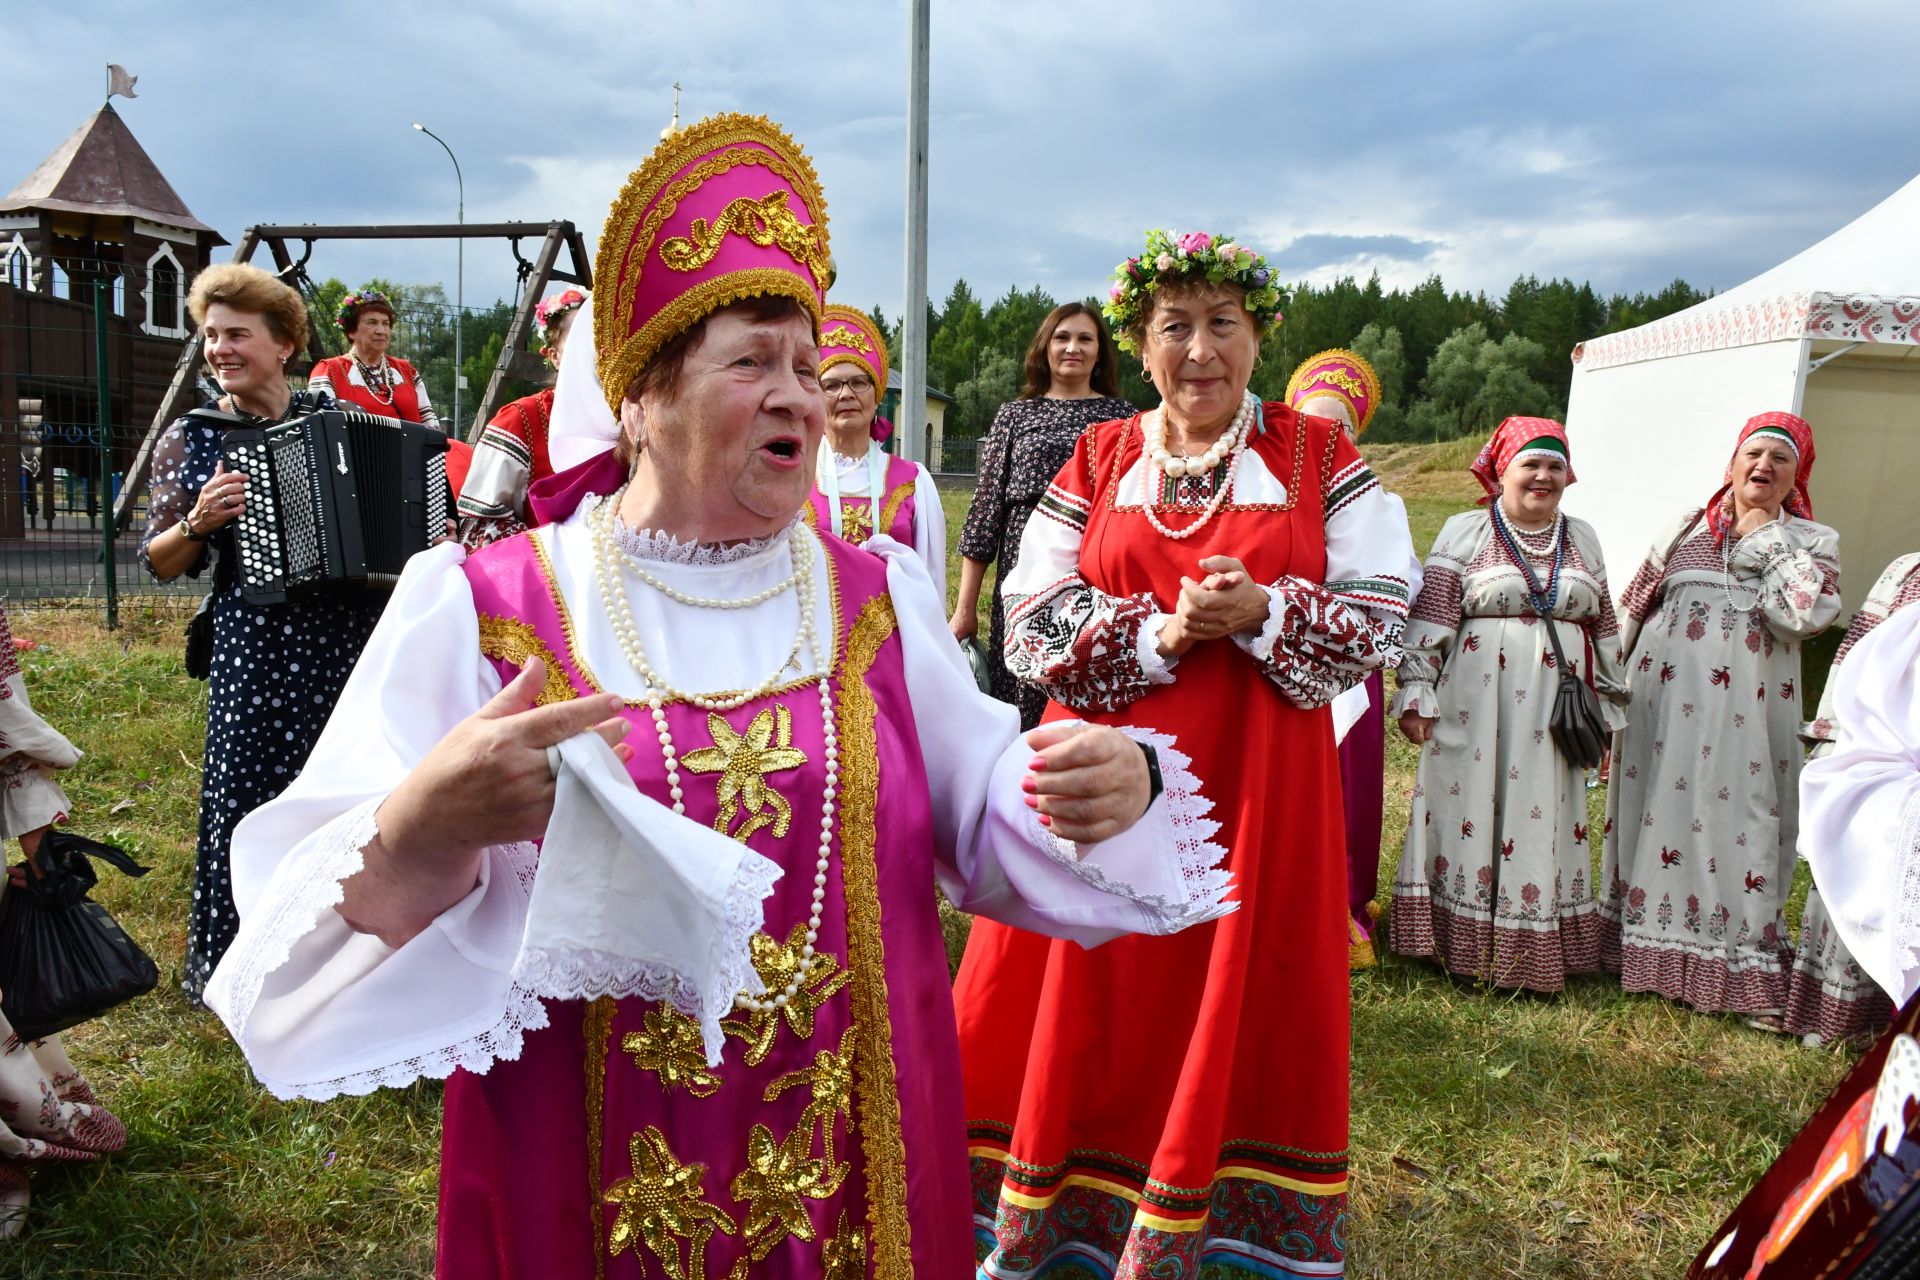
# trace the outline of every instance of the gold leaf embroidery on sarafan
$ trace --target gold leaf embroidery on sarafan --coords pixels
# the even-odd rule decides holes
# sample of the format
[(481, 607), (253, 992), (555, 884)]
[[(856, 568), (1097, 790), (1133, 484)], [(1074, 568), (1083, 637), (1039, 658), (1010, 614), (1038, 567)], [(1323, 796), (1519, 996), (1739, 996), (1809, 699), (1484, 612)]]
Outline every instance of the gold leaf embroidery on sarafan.
[(850, 1224), (846, 1210), (842, 1208), (834, 1234), (824, 1242), (822, 1256), (822, 1280), (864, 1280), (867, 1275), (867, 1253), (864, 1230)]
[(869, 503), (842, 502), (842, 524), (844, 540), (855, 545), (864, 545), (871, 537), (874, 531), (872, 508)]
[(843, 1033), (838, 1051), (821, 1050), (817, 1052), (812, 1066), (795, 1070), (777, 1078), (768, 1085), (763, 1094), (763, 1101), (773, 1102), (789, 1088), (804, 1085), (809, 1089), (810, 1099), (802, 1114), (803, 1121), (809, 1125), (818, 1124), (825, 1162), (835, 1163), (834, 1126), (837, 1119), (844, 1117), (849, 1135), (853, 1129), (852, 1100), (855, 1049), (853, 1028), (849, 1026)]
[[(808, 762), (807, 754), (793, 747), (791, 711), (783, 705), (763, 709), (753, 716), (744, 735), (736, 731), (719, 712), (709, 712), (708, 729), (714, 745), (681, 755), (680, 766), (692, 774), (720, 773), (717, 789), (719, 808), (713, 829), (743, 843), (763, 828), (771, 827), (774, 837), (786, 837), (792, 823), (792, 805), (767, 779), (768, 774), (796, 770)], [(748, 819), (736, 830), (728, 831), (743, 809)]]
[(833, 956), (821, 950), (803, 961), (806, 925), (795, 924), (784, 945), (763, 931), (750, 938), (750, 958), (767, 991), (781, 992), (796, 975), (801, 975), (801, 984), (781, 1010), (745, 1010), (721, 1023), (724, 1032), (747, 1042), (744, 1062), (755, 1067), (766, 1061), (782, 1020), (796, 1037), (806, 1041), (813, 1036), (816, 1012), (826, 1001), (850, 983), (851, 975)]
[(703, 1183), (706, 1172), (705, 1164), (681, 1164), (669, 1149), (663, 1132), (651, 1125), (629, 1141), (634, 1176), (620, 1180), (606, 1191), (606, 1201), (619, 1207), (609, 1242), (609, 1252), (616, 1256), (629, 1247), (645, 1246), (659, 1261), (671, 1280), (706, 1280), (705, 1247), (716, 1229), (731, 1235), (736, 1229), (733, 1219), (705, 1198)]
[(790, 207), (788, 191), (778, 189), (761, 198), (740, 197), (730, 202), (712, 222), (697, 218), (691, 222), (687, 237), (670, 237), (660, 244), (659, 257), (668, 267), (680, 271), (696, 271), (713, 261), (728, 234), (742, 235), (761, 247), (777, 246), (811, 272), (816, 282), (824, 287), (829, 271), (826, 251), (815, 228), (802, 223)]
[(703, 1038), (698, 1021), (669, 1004), (661, 1004), (644, 1013), (642, 1030), (627, 1033), (622, 1039), (621, 1049), (632, 1056), (635, 1067), (654, 1074), (666, 1093), (682, 1087), (696, 1097), (706, 1098), (720, 1088), (723, 1079), (708, 1065)]
[(730, 1280), (744, 1280), (749, 1262), (763, 1261), (777, 1244), (791, 1236), (810, 1242), (818, 1235), (806, 1208), (806, 1201), (826, 1199), (840, 1191), (851, 1164), (814, 1156), (813, 1124), (806, 1119), (777, 1144), (767, 1126), (754, 1124), (748, 1138), (747, 1165), (733, 1180), (730, 1190), (734, 1199), (749, 1204), (739, 1230), (747, 1250), (730, 1270)]

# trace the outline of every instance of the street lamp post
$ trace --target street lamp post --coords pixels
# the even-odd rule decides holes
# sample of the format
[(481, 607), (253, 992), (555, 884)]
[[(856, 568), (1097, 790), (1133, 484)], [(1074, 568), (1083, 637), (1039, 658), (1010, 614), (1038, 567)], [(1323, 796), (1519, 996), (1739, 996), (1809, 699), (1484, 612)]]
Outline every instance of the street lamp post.
[[(464, 236), (457, 237), (456, 328), (456, 344), (454, 377), (453, 430), (450, 434), (456, 439), (464, 439), (465, 432), (461, 409), (461, 385), (463, 378), (464, 263)], [(447, 153), (455, 168), (458, 191), (458, 206), (457, 221), (464, 228), (464, 181), (457, 158), (446, 141), (420, 123), (414, 122), (411, 127), (437, 142)]]

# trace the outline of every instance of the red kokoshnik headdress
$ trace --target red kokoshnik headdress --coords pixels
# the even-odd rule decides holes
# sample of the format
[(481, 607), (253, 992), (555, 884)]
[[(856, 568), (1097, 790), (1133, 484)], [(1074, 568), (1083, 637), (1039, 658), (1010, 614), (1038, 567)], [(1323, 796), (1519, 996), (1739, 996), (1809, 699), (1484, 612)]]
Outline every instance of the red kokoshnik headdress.
[(1577, 478), (1572, 467), (1570, 447), (1565, 429), (1560, 423), (1551, 419), (1534, 417), (1509, 417), (1499, 426), (1471, 464), (1470, 470), (1486, 491), (1485, 496), (1477, 501), (1479, 505), (1489, 505), (1499, 493), (1501, 475), (1518, 458), (1537, 452), (1559, 456), (1566, 462), (1567, 484), (1571, 485)]
[(788, 297), (802, 304), (818, 327), (831, 274), (825, 199), (806, 153), (781, 128), (763, 117), (724, 113), (667, 136), (632, 174), (611, 207), (595, 262), (594, 342), (601, 387), (616, 419), (624, 393), (663, 345), (724, 306), (754, 296)]
[(1815, 461), (1815, 450), (1812, 428), (1804, 419), (1788, 412), (1770, 411), (1752, 417), (1741, 430), (1723, 476), (1723, 483), (1706, 507), (1709, 528), (1716, 543), (1724, 543), (1727, 531), (1733, 524), (1732, 483), (1733, 464), (1743, 446), (1753, 435), (1763, 433), (1786, 439), (1796, 455), (1795, 483), (1782, 504), (1787, 512), (1804, 519), (1812, 519), (1813, 509), (1808, 488)]

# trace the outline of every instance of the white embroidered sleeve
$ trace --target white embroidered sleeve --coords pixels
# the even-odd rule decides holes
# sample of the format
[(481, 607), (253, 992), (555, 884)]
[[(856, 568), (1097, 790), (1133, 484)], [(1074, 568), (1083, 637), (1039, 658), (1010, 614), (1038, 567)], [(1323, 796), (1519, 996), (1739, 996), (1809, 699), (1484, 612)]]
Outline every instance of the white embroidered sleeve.
[(915, 497), (914, 550), (928, 571), (938, 597), (944, 601), (947, 596), (947, 527), (945, 513), (939, 491), (929, 470), (922, 464), (916, 464)]
[(1842, 604), (1839, 586), (1838, 535), (1828, 527), (1789, 517), (1765, 525), (1738, 541), (1731, 558), (1734, 574), (1759, 592), (1759, 605), (1769, 630), (1784, 639), (1806, 638), (1828, 629), (1838, 617)]
[(917, 561), (889, 539), (876, 538), (866, 545), (887, 558), (889, 591), (895, 605), (910, 697), (929, 778), (939, 879), (956, 907), (1030, 930), (1091, 946), (1126, 933), (1166, 934), (1234, 910), (1223, 848), (1211, 840), (1219, 828), (1186, 758), (1168, 736), (1142, 732), (1133, 735), (1154, 745), (1161, 764), (1164, 792), (1127, 833), (1080, 849), (1048, 833), (1025, 803), (1020, 783), (1033, 752), (1018, 731), (1017, 711), (980, 693), (944, 625), (944, 613)]
[(1094, 588), (1079, 572), (1079, 553), (1088, 513), (1088, 500), (1055, 484), (1049, 487), (1022, 534), (1019, 562), (1002, 587), (1007, 619), (1005, 654), (1008, 668), (1017, 678), (1046, 687), (1051, 698), (1076, 709), (1114, 711), (1130, 706), (1154, 686), (1172, 679), (1168, 664), (1150, 665), (1143, 655), (1157, 633), (1146, 629), (1159, 610), (1151, 595), (1113, 596)]

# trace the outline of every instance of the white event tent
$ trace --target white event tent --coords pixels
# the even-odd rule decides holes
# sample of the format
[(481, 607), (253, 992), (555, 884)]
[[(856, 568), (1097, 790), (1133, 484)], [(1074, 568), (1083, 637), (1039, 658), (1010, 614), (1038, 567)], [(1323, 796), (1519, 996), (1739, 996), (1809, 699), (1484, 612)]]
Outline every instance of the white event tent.
[(1895, 555), (1920, 550), (1920, 177), (1853, 222), (1793, 258), (1701, 304), (1638, 328), (1590, 340), (1576, 347), (1567, 422), (1579, 483), (1568, 491), (1566, 509), (1596, 526), (1614, 591), (1621, 592), (1654, 543), (1682, 512), (1705, 502), (1718, 486), (1739, 427), (1756, 412), (1785, 409), (1803, 416), (1814, 429), (1818, 457), (1811, 489), (1816, 518), (1840, 532), (1844, 595), (1850, 612)]

